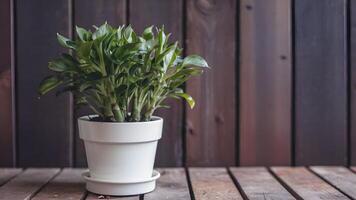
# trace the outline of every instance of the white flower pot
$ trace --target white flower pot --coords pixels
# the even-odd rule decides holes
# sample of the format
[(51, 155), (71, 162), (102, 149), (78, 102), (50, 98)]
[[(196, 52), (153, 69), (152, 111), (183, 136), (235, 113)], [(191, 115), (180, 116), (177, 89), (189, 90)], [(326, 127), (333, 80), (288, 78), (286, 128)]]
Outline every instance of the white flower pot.
[[(112, 122), (102, 122), (90, 121), (89, 116), (85, 116), (78, 119), (79, 132), (80, 138), (84, 140), (85, 147), (89, 170), (90, 177), (86, 177), (87, 181), (87, 189), (92, 192), (100, 194), (115, 195), (131, 195), (144, 193), (152, 191), (155, 186), (155, 181), (152, 177), (158, 178), (157, 173), (153, 177), (153, 169), (158, 139), (159, 140), (162, 134), (163, 119), (159, 117), (153, 117), (151, 121), (145, 122), (122, 122), (118, 123)], [(138, 187), (138, 185), (145, 186), (145, 182), (148, 187)], [(98, 185), (94, 183), (101, 183)]]

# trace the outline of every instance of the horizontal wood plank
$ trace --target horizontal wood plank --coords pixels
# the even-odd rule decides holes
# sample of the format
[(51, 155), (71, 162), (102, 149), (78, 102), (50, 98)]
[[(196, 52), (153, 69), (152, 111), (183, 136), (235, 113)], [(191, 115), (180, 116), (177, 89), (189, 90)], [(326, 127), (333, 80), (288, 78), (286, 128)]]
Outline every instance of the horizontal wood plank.
[(309, 168), (316, 173), (328, 182), (349, 196), (355, 199), (356, 199), (356, 174), (352, 172), (348, 169), (344, 167), (315, 167), (317, 166)]
[(239, 184), (243, 191), (243, 194), (250, 200), (270, 199), (277, 200), (296, 200), (273, 176), (263, 167), (251, 167), (245, 168), (247, 167), (237, 168), (235, 167), (230, 169), (234, 177)]
[(22, 169), (14, 168), (1, 168), (0, 171), (0, 186), (4, 184), (9, 180), (17, 175), (21, 172), (22, 172)]
[(59, 173), (60, 169), (51, 168), (45, 169), (44, 168), (40, 169), (28, 169), (18, 176), (11, 180), (0, 188), (0, 200), (11, 200), (30, 199), (37, 192), (46, 184), (57, 174)]
[(163, 169), (159, 169), (157, 170), (161, 173), (161, 177), (157, 180), (157, 185), (155, 190), (151, 193), (146, 194), (144, 197), (145, 200), (166, 200), (170, 199), (179, 200), (190, 200), (189, 188), (188, 186), (186, 174), (184, 169), (182, 168), (165, 168)]
[(54, 199), (59, 200), (76, 199), (80, 199), (84, 197), (85, 193), (85, 182), (81, 175), (85, 170), (83, 169), (72, 169), (66, 168), (68, 169), (63, 169), (63, 171), (57, 176), (36, 195), (33, 199), (34, 200), (41, 200)]
[(290, 190), (295, 192), (297, 195), (303, 199), (318, 200), (344, 200), (349, 199), (335, 188), (325, 182), (314, 174), (303, 167), (272, 167), (272, 170), (281, 181), (288, 186)]
[(196, 200), (211, 200), (215, 199), (234, 200), (238, 200), (243, 199), (240, 194), (237, 188), (230, 177), (225, 168), (189, 168), (189, 173), (190, 179), (192, 186), (193, 192)]
[[(244, 198), (240, 194), (225, 168), (189, 168), (189, 174), (194, 196), (196, 200), (202, 199), (207, 200), (212, 199), (247, 199), (251, 200), (268, 199), (280, 200), (299, 199), (324, 200), (345, 200), (351, 198), (356, 200), (356, 174), (351, 171), (352, 170), (356, 171), (356, 167), (350, 167), (351, 170), (344, 167), (328, 167), (312, 166), (310, 171), (303, 167), (272, 167), (271, 170), (274, 174), (276, 178), (264, 167), (234, 167), (230, 168), (231, 173), (243, 193)], [(28, 169), (21, 173), (21, 169), (5, 169), (0, 169), (0, 186), (0, 200), (25, 199), (32, 199), (36, 200), (47, 199), (84, 199), (102, 199), (135, 200), (143, 199), (138, 196), (122, 197), (105, 196), (86, 192), (84, 186), (84, 180), (80, 177), (84, 169), (64, 169), (59, 173), (60, 169)], [(161, 178), (158, 180), (156, 189), (151, 193), (145, 194), (144, 199), (164, 200), (172, 199), (177, 200), (187, 200), (191, 199), (189, 191), (188, 180), (184, 168), (163, 168), (158, 170), (161, 174)]]

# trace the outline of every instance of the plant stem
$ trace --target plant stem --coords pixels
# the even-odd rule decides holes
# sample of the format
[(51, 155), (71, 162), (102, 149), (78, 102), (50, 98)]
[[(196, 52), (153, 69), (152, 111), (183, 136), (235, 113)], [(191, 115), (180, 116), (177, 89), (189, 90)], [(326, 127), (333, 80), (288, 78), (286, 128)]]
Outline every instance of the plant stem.
[(137, 91), (135, 91), (134, 98), (134, 100), (132, 110), (132, 121), (140, 121), (140, 109), (138, 103), (139, 105)]
[(123, 122), (125, 119), (125, 117), (123, 113), (120, 109), (120, 107), (116, 104), (114, 104), (112, 110), (112, 111), (114, 115), (115, 120), (118, 122)]
[(155, 108), (152, 107), (151, 109), (144, 114), (144, 121), (150, 121), (151, 118), (155, 109)]

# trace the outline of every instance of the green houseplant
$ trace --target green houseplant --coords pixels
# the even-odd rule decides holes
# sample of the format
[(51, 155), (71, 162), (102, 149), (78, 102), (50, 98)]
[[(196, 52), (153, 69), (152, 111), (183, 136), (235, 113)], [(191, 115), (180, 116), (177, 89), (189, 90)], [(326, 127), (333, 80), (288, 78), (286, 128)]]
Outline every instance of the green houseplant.
[(154, 171), (153, 167), (157, 143), (161, 136), (163, 119), (152, 116), (155, 110), (162, 107), (167, 107), (163, 101), (168, 98), (184, 98), (192, 109), (195, 103), (192, 97), (184, 92), (181, 86), (192, 76), (200, 75), (208, 65), (204, 59), (196, 55), (182, 57), (182, 49), (178, 47), (178, 42), (170, 43), (169, 38), (170, 34), (166, 34), (162, 28), (147, 27), (141, 35), (136, 34), (130, 26), (114, 28), (106, 23), (96, 28), (94, 32), (76, 26), (76, 38), (72, 40), (57, 33), (57, 39), (62, 46), (69, 49), (71, 53), (65, 53), (60, 57), (49, 62), (48, 68), (54, 73), (40, 82), (39, 93), (43, 95), (52, 90), (56, 89), (58, 94), (69, 91), (73, 93), (77, 105), (89, 106), (95, 115), (85, 116), (78, 119), (79, 133), (84, 142), (88, 160), (89, 172), (83, 176), (87, 179), (87, 189), (92, 192), (113, 195), (130, 195), (148, 192), (153, 190), (155, 186), (155, 179), (159, 177), (159, 173)]
[(72, 51), (72, 55), (65, 53), (60, 57), (50, 62), (48, 66), (55, 74), (44, 79), (40, 85), (38, 92), (42, 95), (56, 88), (61, 88), (58, 92), (71, 91), (75, 94), (77, 105), (87, 105), (99, 116), (96, 120), (117, 122), (132, 121), (149, 121), (156, 108), (165, 107), (163, 102), (167, 97), (183, 98), (189, 103), (190, 107), (194, 107), (194, 100), (179, 87), (192, 76), (201, 74), (203, 68), (208, 66), (205, 60), (199, 56), (193, 55), (181, 58), (182, 49), (178, 47), (178, 42), (172, 43), (168, 42), (170, 34), (165, 34), (163, 28), (157, 30), (157, 34), (154, 33), (152, 26), (145, 29), (142, 36), (138, 36), (130, 26), (116, 29), (105, 23), (93, 33), (82, 28), (76, 27), (77, 37), (74, 41), (57, 34), (59, 43)]

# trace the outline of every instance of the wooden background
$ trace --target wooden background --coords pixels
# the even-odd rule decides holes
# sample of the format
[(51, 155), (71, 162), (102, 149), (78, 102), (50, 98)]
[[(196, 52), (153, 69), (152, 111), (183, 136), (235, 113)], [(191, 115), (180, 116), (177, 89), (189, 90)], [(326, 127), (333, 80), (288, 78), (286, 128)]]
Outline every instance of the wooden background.
[(55, 1), (41, 0), (0, 0), (0, 162), (0, 166), (61, 166), (85, 167), (85, 159), (82, 142), (78, 138), (76, 118), (89, 110), (74, 110), (71, 94), (56, 98), (53, 94), (38, 99), (36, 91), (39, 81), (48, 73), (47, 62), (64, 50), (56, 42), (56, 32), (72, 37), (74, 24), (88, 28), (106, 21), (113, 25), (130, 24), (138, 31), (149, 25), (165, 25), (167, 31), (173, 32), (173, 38), (179, 41), (186, 54), (198, 53), (205, 57), (212, 68), (201, 77), (190, 80), (185, 87), (197, 101), (197, 106), (192, 111), (180, 101), (170, 100), (171, 109), (157, 112), (165, 119), (163, 138), (160, 142), (156, 162), (160, 166), (306, 165), (356, 165), (356, 0), (185, 0), (59, 0)]

